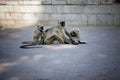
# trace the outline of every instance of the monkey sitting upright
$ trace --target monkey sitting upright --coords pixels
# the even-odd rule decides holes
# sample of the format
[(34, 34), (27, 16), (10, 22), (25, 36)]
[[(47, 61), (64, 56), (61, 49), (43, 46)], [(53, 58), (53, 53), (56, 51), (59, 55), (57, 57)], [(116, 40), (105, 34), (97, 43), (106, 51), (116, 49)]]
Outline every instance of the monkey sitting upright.
[[(20, 48), (24, 48), (28, 46), (32, 46), (36, 45), (43, 44), (44, 40), (43, 42), (44, 30), (44, 26), (40, 25), (37, 25), (37, 28), (34, 32), (33, 37), (33, 41), (25, 41), (21, 43), (23, 44), (27, 44), (25, 45), (20, 46)], [(40, 40), (39, 41), (39, 39), (40, 39)]]
[(61, 22), (59, 22), (58, 25), (57, 25), (54, 27), (50, 28), (45, 31), (45, 34), (44, 43), (48, 45), (53, 43), (55, 40), (59, 41), (59, 43), (64, 44), (65, 42), (70, 43), (69, 38), (70, 36), (66, 29), (64, 28), (65, 24), (65, 22), (63, 21)]
[[(33, 38), (33, 44), (37, 44), (35, 45), (39, 44), (43, 44), (43, 38), (44, 34), (45, 34), (43, 30), (44, 30), (44, 27), (39, 25), (38, 27), (37, 25), (37, 29), (34, 31)], [(41, 38), (40, 40), (38, 39)]]

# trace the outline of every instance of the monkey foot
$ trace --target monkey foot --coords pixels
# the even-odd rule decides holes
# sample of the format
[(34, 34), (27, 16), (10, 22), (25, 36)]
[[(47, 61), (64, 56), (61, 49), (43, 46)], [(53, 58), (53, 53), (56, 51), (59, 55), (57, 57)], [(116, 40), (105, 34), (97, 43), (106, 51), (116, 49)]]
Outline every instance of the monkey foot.
[(86, 42), (79, 42), (79, 44), (86, 44)]

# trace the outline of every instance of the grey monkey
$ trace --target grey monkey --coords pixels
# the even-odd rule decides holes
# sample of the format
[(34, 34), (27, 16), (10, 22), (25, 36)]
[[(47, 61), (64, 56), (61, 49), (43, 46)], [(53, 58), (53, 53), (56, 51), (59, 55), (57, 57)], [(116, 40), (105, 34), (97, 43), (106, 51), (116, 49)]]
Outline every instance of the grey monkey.
[(80, 39), (80, 34), (78, 29), (77, 29), (70, 31), (71, 41), (71, 43), (75, 45), (82, 44), (86, 44), (86, 42), (81, 42)]
[(45, 31), (45, 36), (44, 43), (50, 45), (48, 44), (52, 44), (55, 40), (59, 41), (59, 43), (64, 44), (65, 42), (70, 43), (69, 37), (70, 37), (69, 33), (67, 31), (64, 27), (65, 26), (65, 22), (63, 21), (59, 22), (55, 27), (50, 28)]
[[(20, 48), (24, 48), (28, 46), (32, 46), (36, 45), (43, 44), (43, 40), (44, 32), (44, 26), (40, 25), (37, 25), (37, 29), (34, 31), (33, 36), (33, 41), (25, 41), (21, 43), (23, 44), (27, 44), (25, 45), (20, 46)], [(39, 41), (39, 39), (40, 39), (40, 40)]]
[[(43, 44), (43, 36), (44, 36), (44, 31), (43, 31), (44, 30), (44, 27), (43, 26), (37, 26), (37, 29), (34, 31), (34, 34), (33, 34), (33, 44), (36, 44), (37, 45), (37, 44)], [(41, 38), (41, 39), (40, 38)], [(40, 39), (40, 40), (39, 40)]]

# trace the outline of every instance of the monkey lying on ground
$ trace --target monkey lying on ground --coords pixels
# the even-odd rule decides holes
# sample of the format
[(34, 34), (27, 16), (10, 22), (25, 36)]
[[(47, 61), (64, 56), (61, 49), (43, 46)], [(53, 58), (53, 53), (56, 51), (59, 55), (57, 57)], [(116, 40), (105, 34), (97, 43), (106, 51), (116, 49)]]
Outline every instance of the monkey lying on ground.
[(71, 43), (75, 45), (82, 44), (86, 44), (86, 42), (81, 42), (80, 39), (80, 34), (78, 29), (77, 29), (70, 31), (71, 41)]

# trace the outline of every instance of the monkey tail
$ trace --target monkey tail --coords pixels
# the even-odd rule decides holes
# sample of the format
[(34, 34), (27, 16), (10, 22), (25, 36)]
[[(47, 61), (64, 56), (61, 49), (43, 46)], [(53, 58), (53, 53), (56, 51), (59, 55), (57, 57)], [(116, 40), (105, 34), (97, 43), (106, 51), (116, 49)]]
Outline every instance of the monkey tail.
[(43, 48), (41, 46), (31, 45), (23, 45), (19, 47), (23, 49), (35, 48)]
[(33, 44), (33, 42), (31, 41), (26, 41), (22, 42), (22, 44)]

